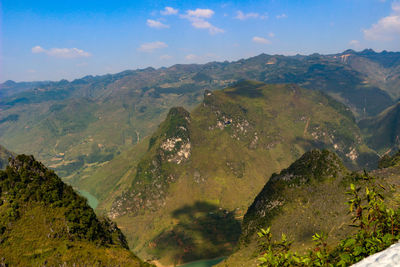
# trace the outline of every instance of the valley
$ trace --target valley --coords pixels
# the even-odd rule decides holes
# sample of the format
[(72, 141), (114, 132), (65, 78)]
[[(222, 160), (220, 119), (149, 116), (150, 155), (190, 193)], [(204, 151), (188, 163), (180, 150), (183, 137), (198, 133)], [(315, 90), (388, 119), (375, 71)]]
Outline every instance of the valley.
[[(367, 170), (378, 176), (386, 186), (394, 188), (388, 196), (397, 196), (396, 166), (377, 170), (380, 156), (394, 154), (400, 146), (397, 139), (400, 53), (349, 50), (335, 55), (283, 56), (265, 54), (233, 62), (213, 62), (202, 65), (176, 65), (169, 68), (135, 70), (102, 76), (89, 76), (72, 81), (28, 83), (21, 84), (8, 82), (0, 86), (4, 96), (0, 100), (0, 141), (7, 149), (0, 147), (0, 168), (5, 168), (8, 157), (23, 153), (32, 154), (55, 172), (85, 198), (98, 215), (106, 215), (116, 223), (124, 235), (131, 251), (141, 259), (162, 265), (210, 266), (218, 261), (200, 260), (227, 257), (219, 266), (258, 266), (254, 254), (258, 246), (254, 234), (262, 227), (270, 226), (274, 235), (285, 233), (293, 240), (292, 251), (303, 252), (312, 246), (312, 235), (317, 232), (329, 232), (329, 243), (334, 244), (354, 232), (346, 226), (346, 188), (356, 171)], [(392, 174), (389, 179), (380, 175), (387, 169)], [(258, 202), (263, 203), (264, 210), (255, 209)], [(267, 214), (264, 206), (270, 207)], [(265, 196), (267, 200), (257, 201)]]
[(385, 262), (384, 267), (399, 265), (400, 239), (400, 0), (277, 1), (273, 0), (229, 1), (53, 1), (5, 0), (0, 2), (0, 267), (60, 266), (135, 267), (264, 267), (368, 266), (364, 262)]

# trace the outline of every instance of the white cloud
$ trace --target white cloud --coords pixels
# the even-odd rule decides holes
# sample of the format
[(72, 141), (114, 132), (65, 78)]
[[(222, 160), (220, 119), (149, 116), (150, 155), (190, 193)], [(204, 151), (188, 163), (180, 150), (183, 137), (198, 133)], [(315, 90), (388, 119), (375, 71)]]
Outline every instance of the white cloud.
[(60, 58), (71, 58), (86, 57), (90, 57), (91, 55), (90, 53), (80, 49), (76, 48), (52, 48), (48, 50), (45, 49), (40, 46), (36, 46), (31, 49), (32, 53), (44, 53), (48, 55), (49, 56)]
[(147, 25), (152, 28), (162, 29), (163, 28), (168, 28), (171, 26), (162, 23), (162, 22), (154, 20), (148, 19), (147, 20)]
[(277, 15), (276, 18), (279, 19), (284, 19), (288, 17), (284, 12), (283, 14)]
[(200, 57), (194, 54), (189, 54), (185, 56), (185, 59), (189, 61), (193, 61), (201, 59)]
[(252, 18), (259, 18), (259, 14), (257, 13), (246, 13), (246, 14), (239, 10), (238, 12), (237, 10), (237, 16), (234, 18), (241, 20), (246, 20)]
[(201, 18), (210, 18), (214, 15), (214, 11), (210, 9), (201, 9), (197, 8), (196, 10), (188, 10), (187, 12), (187, 16)]
[(140, 51), (150, 53), (157, 49), (160, 49), (168, 47), (168, 45), (166, 43), (158, 41), (155, 42), (145, 43), (141, 45), (138, 49)]
[(190, 21), (193, 27), (200, 29), (208, 29), (210, 34), (215, 34), (222, 33), (225, 31), (211, 24), (209, 21), (208, 21), (204, 19), (210, 18), (213, 16), (214, 12), (213, 10), (207, 9), (199, 9), (199, 8), (195, 10), (187, 10), (185, 15), (183, 15), (180, 17)]
[(61, 58), (70, 58), (85, 57), (89, 57), (90, 55), (91, 54), (87, 52), (80, 49), (74, 48), (53, 48), (47, 51), (47, 53), (48, 55)]
[(164, 55), (160, 56), (160, 59), (163, 60), (168, 60), (172, 59), (172, 56), (165, 54), (167, 55)]
[(353, 47), (355, 49), (360, 49), (361, 47), (361, 45), (359, 41), (357, 40), (352, 40), (349, 42), (349, 46)]
[(396, 13), (400, 13), (400, 1), (395, 1), (397, 2), (393, 2), (392, 5), (392, 10)]
[(163, 10), (159, 12), (163, 15), (174, 15), (178, 14), (178, 10), (171, 7), (165, 7), (164, 10)]
[(394, 39), (400, 38), (400, 2), (392, 2), (392, 13), (388, 16), (381, 18), (378, 22), (374, 24), (368, 29), (363, 30), (364, 38), (368, 40), (381, 41), (390, 41)]
[(207, 54), (199, 55), (193, 54), (189, 54), (185, 56), (185, 60), (189, 61), (190, 62), (194, 62), (199, 63), (208, 62), (220, 59), (220, 56), (217, 55), (212, 53), (205, 53)]
[(275, 37), (275, 33), (271, 32), (267, 35), (271, 38)]
[(192, 21), (192, 26), (196, 28), (203, 29), (208, 29), (210, 34), (214, 34), (223, 33), (224, 31), (224, 30), (214, 26), (210, 23), (207, 21), (201, 19), (197, 19)]
[(252, 41), (256, 43), (265, 44), (269, 44), (271, 43), (268, 39), (261, 37), (256, 36), (252, 38)]
[(32, 53), (43, 53), (47, 50), (44, 49), (40, 46), (36, 46), (31, 49)]
[(192, 21), (192, 25), (196, 28), (205, 29), (207, 29), (213, 26), (207, 21), (200, 19), (201, 20), (196, 20)]
[(361, 43), (357, 40), (351, 40), (349, 43), (350, 46), (359, 46), (360, 44)]

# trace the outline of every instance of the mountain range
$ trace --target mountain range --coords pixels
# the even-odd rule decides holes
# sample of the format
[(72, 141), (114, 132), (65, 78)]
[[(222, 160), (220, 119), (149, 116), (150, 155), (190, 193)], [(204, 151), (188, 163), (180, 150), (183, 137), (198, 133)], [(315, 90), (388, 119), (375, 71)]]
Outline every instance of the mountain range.
[[(374, 171), (382, 182), (396, 188), (397, 158), (392, 156), (399, 147), (398, 119), (400, 76), (400, 52), (348, 51), (337, 54), (300, 56), (262, 55), (233, 62), (213, 62), (202, 65), (177, 65), (167, 68), (126, 71), (114, 75), (88, 76), (73, 81), (16, 83), (8, 81), (0, 86), (0, 143), (15, 152), (33, 154), (76, 190), (90, 194), (100, 202), (95, 213), (107, 215), (120, 226), (121, 232), (112, 221), (98, 218), (84, 200), (52, 172), (29, 156), (17, 156), (0, 146), (0, 170), (11, 156), (10, 167), (0, 173), (4, 205), (0, 206), (7, 242), (17, 236), (19, 227), (31, 229), (29, 208), (37, 211), (38, 218), (49, 217), (53, 221), (69, 221), (80, 225), (83, 220), (87, 231), (97, 238), (69, 234), (70, 225), (61, 225), (56, 235), (62, 238), (48, 247), (31, 247), (39, 265), (56, 255), (63, 255), (75, 241), (92, 252), (92, 244), (97, 244), (96, 256), (106, 252), (145, 265), (126, 249), (128, 245), (140, 258), (166, 265), (183, 263), (200, 259), (231, 255), (221, 266), (256, 265), (254, 254), (258, 245), (254, 235), (259, 228), (270, 226), (274, 234), (287, 233), (294, 241), (294, 250), (303, 251), (310, 246), (310, 238), (317, 230), (330, 232), (330, 242), (335, 242), (352, 231), (342, 225), (349, 219), (345, 211), (346, 187), (358, 177), (355, 170), (376, 170), (381, 155), (380, 167), (390, 167)], [(31, 188), (47, 188), (58, 188), (54, 196), (46, 193), (33, 193)], [(51, 225), (46, 221), (39, 235), (31, 238), (40, 240)], [(66, 206), (63, 191), (77, 206)], [(68, 214), (68, 210), (82, 210), (83, 216)], [(15, 228), (6, 226), (10, 219), (20, 224)], [(49, 207), (38, 204), (50, 201), (58, 203)], [(18, 262), (16, 255), (9, 251), (13, 262)], [(11, 216), (9, 206), (13, 208), (18, 216)], [(19, 185), (13, 190), (9, 184)]]
[(243, 79), (255, 80), (270, 83), (294, 83), (305, 88), (322, 91), (348, 106), (352, 111), (357, 120), (378, 114), (395, 103), (398, 99), (400, 53), (384, 51), (380, 53), (369, 50), (358, 52), (347, 50), (342, 53), (329, 55), (314, 54), (307, 56), (287, 56), (262, 54), (252, 58), (229, 62), (213, 62), (201, 65), (175, 65), (171, 67), (156, 69), (150, 68), (100, 76), (89, 76), (71, 81), (22, 83), (7, 82), (0, 85), (0, 143), (15, 152), (33, 154), (47, 165), (56, 170), (69, 183), (75, 184), (86, 175), (92, 173), (98, 166), (114, 157), (153, 132), (172, 106), (182, 106), (190, 111), (201, 102), (204, 90), (221, 89)]

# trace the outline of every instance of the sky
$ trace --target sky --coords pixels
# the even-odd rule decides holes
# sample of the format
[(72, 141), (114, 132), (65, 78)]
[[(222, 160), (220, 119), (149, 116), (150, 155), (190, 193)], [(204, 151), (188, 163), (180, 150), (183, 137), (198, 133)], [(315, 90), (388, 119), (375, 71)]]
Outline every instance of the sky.
[(100, 75), (138, 68), (170, 66), (175, 64), (202, 63), (213, 61), (232, 61), (257, 55), (262, 53), (287, 55), (320, 53), (325, 54), (337, 53), (349, 49), (360, 50), (371, 48), (377, 51), (400, 51), (400, 0), (293, 0), (191, 1), (187, 0), (171, 1), (67, 0), (63, 1), (45, 0), (0, 0), (0, 83), (7, 80), (24, 81), (74, 79), (89, 75)]

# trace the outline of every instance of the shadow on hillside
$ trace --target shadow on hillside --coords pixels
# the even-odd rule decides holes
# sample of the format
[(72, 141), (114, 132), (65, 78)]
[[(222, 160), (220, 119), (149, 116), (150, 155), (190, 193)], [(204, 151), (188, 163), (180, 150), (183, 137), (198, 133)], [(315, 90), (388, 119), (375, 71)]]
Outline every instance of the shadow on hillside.
[(334, 152), (342, 159), (343, 163), (348, 169), (353, 170), (364, 170), (362, 169), (369, 170), (376, 169), (379, 158), (373, 151), (367, 152), (362, 152), (358, 151), (357, 158), (354, 163), (346, 154), (346, 153), (335, 150), (332, 146), (325, 143), (317, 140), (313, 140), (305, 139), (301, 137), (296, 137), (296, 144), (300, 145), (307, 151), (311, 150), (316, 148), (321, 150), (324, 149), (328, 149)]
[(256, 98), (263, 97), (263, 92), (258, 88), (266, 84), (259, 83), (255, 83), (250, 81), (241, 81), (234, 85), (234, 90), (226, 91), (227, 96), (228, 95), (235, 96), (242, 96), (252, 98)]
[(201, 259), (218, 257), (222, 255), (227, 255), (231, 254), (239, 238), (241, 231), (240, 222), (234, 218), (234, 213), (224, 210), (220, 210), (218, 206), (203, 202), (197, 202), (193, 205), (187, 205), (174, 211), (172, 215), (176, 221), (170, 229), (163, 232), (153, 240), (152, 245), (156, 256), (161, 256), (170, 255), (176, 264), (193, 261)]

